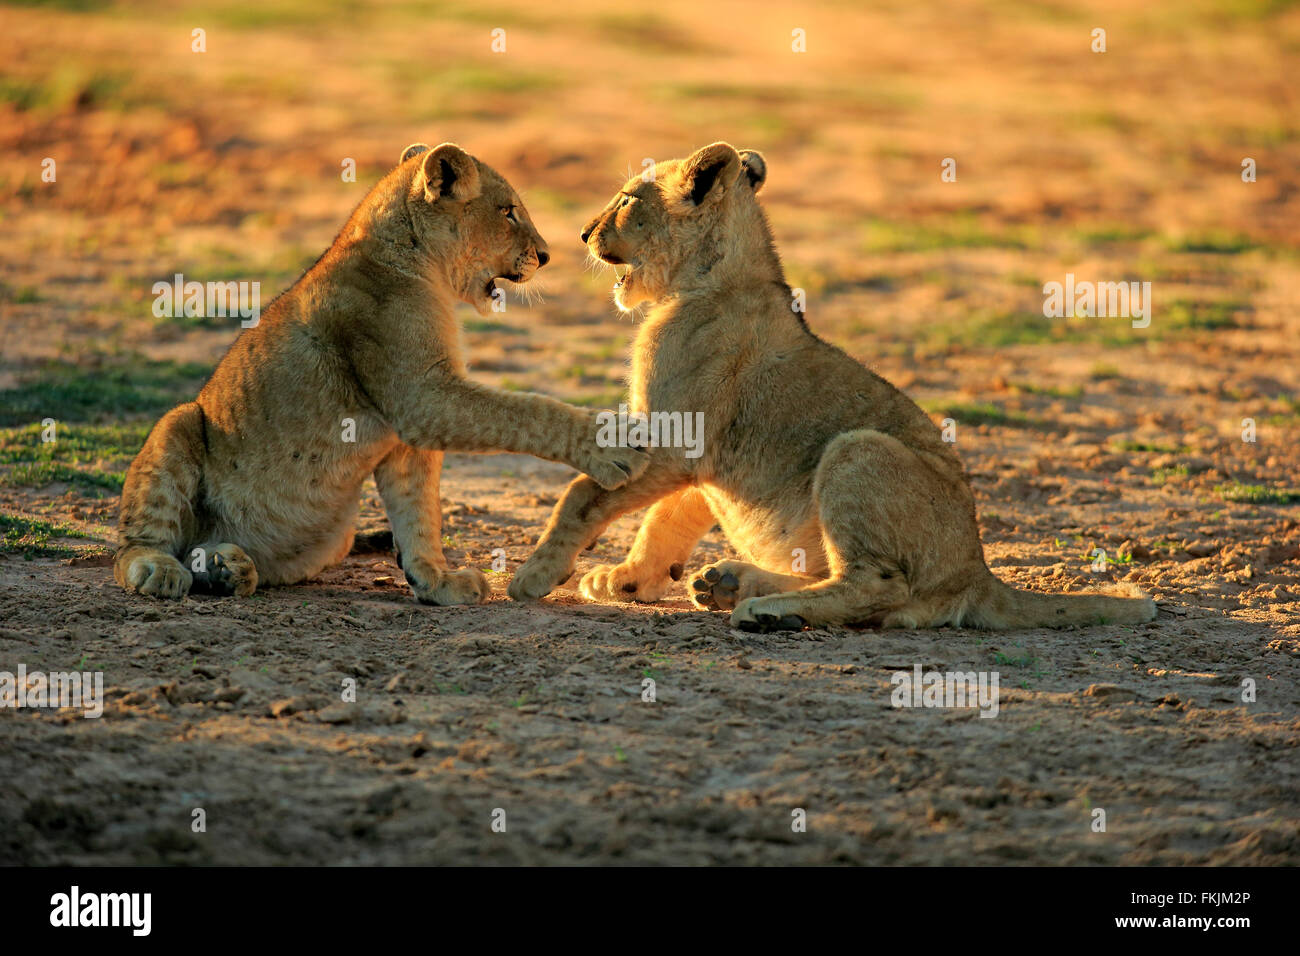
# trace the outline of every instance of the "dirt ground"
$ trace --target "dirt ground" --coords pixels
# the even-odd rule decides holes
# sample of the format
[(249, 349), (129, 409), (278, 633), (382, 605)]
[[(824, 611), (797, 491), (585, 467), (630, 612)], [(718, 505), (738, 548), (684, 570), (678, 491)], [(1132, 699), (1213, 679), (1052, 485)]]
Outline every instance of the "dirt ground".
[[(1297, 864), (1300, 853), (1300, 133), (1299, 8), (1291, 3), (811, 5), (792, 13), (749, 4), (656, 3), (653, 13), (598, 5), (378, 4), (325, 18), (302, 0), (270, 0), (257, 6), (78, 2), (0, 8), (0, 669), (102, 671), (105, 714), (0, 708), (0, 864), (702, 863), (759, 864)], [(1157, 598), (1160, 616), (1149, 626), (1003, 632), (837, 629), (745, 635), (678, 596), (654, 605), (589, 605), (568, 585), (537, 606), (510, 603), (504, 590), (573, 471), (525, 457), (449, 455), (443, 481), (446, 551), (453, 564), (488, 568), (497, 548), (508, 560), (485, 607), (438, 609), (415, 604), (385, 543), (387, 524), (372, 484), (362, 499), (358, 550), (314, 581), (237, 600), (194, 596), (169, 604), (122, 592), (109, 562), (123, 471), (162, 411), (191, 397), (238, 332), (237, 319), (155, 319), (150, 288), (157, 279), (260, 280), (265, 303), (317, 257), (368, 187), (410, 141), (459, 141), (518, 186), (552, 252), (537, 302), (514, 301), (491, 321), (463, 312), (473, 376), (602, 408), (618, 404), (633, 325), (609, 304), (611, 275), (587, 269), (577, 231), (631, 170), (719, 139), (762, 150), (770, 170), (763, 196), (793, 285), (807, 290), (809, 325), (908, 392), (939, 422), (950, 418), (975, 491), (989, 566), (1021, 588), (1071, 591), (1103, 581), (1135, 581)], [(1153, 282), (1152, 325), (1135, 330), (1125, 318), (1043, 318), (1043, 284), (1065, 277)], [(892, 707), (892, 673), (924, 670), (999, 672), (1000, 712)], [(638, 523), (619, 521), (577, 567), (621, 560)], [(692, 558), (701, 565), (731, 554), (715, 531)], [(1107, 53), (1089, 50), (1093, 28), (1107, 29)], [(940, 181), (943, 158), (957, 159), (957, 182)], [(807, 53), (791, 52), (791, 30), (806, 30)], [(1241, 181), (1242, 158), (1258, 162), (1257, 182)], [(491, 52), (492, 29), (506, 30), (507, 52)], [(206, 53), (191, 52), (193, 28), (206, 29)]]

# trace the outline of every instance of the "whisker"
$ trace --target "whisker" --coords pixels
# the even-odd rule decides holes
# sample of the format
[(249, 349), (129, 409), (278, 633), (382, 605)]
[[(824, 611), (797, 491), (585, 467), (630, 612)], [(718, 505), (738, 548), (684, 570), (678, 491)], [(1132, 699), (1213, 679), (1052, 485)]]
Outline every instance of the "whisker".
[(588, 250), (586, 266), (592, 273), (595, 276), (602, 272), (613, 269), (613, 266), (600, 259)]

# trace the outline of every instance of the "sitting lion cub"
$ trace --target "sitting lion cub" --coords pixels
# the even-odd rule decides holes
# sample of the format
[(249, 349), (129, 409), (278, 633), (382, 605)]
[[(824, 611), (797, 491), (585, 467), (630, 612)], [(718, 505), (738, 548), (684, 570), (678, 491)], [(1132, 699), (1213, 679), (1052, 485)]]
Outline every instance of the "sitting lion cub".
[(494, 390), (467, 380), (454, 306), (464, 301), (486, 314), (493, 301), (497, 277), (525, 283), (550, 256), (516, 193), (504, 178), (454, 144), (406, 148), (397, 166), (362, 201), (327, 252), (235, 342), (195, 401), (178, 406), (159, 421), (129, 470), (122, 495), (119, 549), (115, 555), (114, 577), (124, 587), (160, 597), (180, 598), (196, 584), (218, 593), (252, 594), (257, 585), (300, 582), (347, 555), (352, 545), (361, 484), (373, 472), (388, 513), (400, 564), (416, 597), (430, 604), (478, 603), (491, 593), (479, 569), (449, 570), (442, 551), (439, 481), (443, 450), (521, 452), (568, 463), (611, 490), (644, 471), (648, 458), (635, 449), (597, 447), (597, 415), (542, 396)]
[(793, 629), (856, 622), (902, 627), (956, 625), (995, 628), (1151, 621), (1154, 603), (1144, 597), (1033, 593), (1014, 589), (993, 576), (984, 561), (971, 490), (959, 459), (926, 414), (903, 394), (838, 349), (815, 336), (795, 312), (769, 227), (755, 196), (767, 176), (761, 155), (716, 142), (684, 160), (658, 163), (653, 181), (632, 178), (580, 236), (595, 257), (626, 270), (615, 287), (615, 301), (624, 312), (651, 303), (634, 345), (630, 405), (639, 412), (704, 412), (704, 454), (688, 458), (680, 448), (655, 447), (646, 473), (614, 491), (580, 477), (557, 505), (538, 548), (509, 584), (512, 599), (539, 598), (570, 576), (577, 555), (618, 516), (653, 503), (626, 561), (595, 568), (580, 581), (588, 599), (655, 601), (678, 580), (699, 536), (717, 521), (745, 561), (725, 560), (705, 568), (691, 582), (693, 601), (702, 608), (732, 610), (731, 623), (745, 630)]

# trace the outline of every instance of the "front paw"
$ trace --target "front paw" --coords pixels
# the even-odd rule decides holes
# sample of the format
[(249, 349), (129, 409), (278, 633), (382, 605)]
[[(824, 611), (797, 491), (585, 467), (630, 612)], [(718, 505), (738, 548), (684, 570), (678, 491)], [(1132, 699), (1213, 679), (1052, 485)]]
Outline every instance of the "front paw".
[(213, 548), (209, 556), (206, 577), (207, 586), (214, 594), (226, 596), (249, 597), (256, 591), (258, 576), (253, 560), (238, 546), (231, 544), (219, 544)]
[(191, 572), (174, 557), (163, 553), (151, 553), (138, 556), (131, 560), (126, 572), (125, 586), (142, 594), (165, 599), (181, 599), (189, 593), (193, 580)]
[(544, 559), (539, 560), (535, 553), (516, 572), (507, 588), (508, 596), (513, 600), (521, 602), (537, 600), (545, 596), (571, 576), (573, 570), (568, 567), (561, 567)]
[(440, 606), (481, 604), (491, 596), (491, 587), (484, 573), (475, 568), (467, 568), (455, 571), (440, 569), (422, 561), (406, 562), (405, 574), (413, 593), (420, 603)]
[(599, 565), (583, 576), (580, 585), (580, 593), (589, 600), (601, 602), (654, 602), (662, 598), (683, 575), (682, 564), (674, 564), (656, 574), (645, 568), (624, 562), (618, 565)]
[(606, 490), (615, 490), (640, 476), (649, 465), (649, 455), (645, 449), (610, 444), (609, 425), (598, 422), (593, 429), (580, 463), (580, 469)]
[(736, 573), (729, 569), (721, 568), (717, 565), (712, 565), (700, 570), (692, 581), (690, 595), (692, 601), (698, 608), (706, 610), (731, 610), (735, 608), (739, 600), (740, 581)]
[(787, 584), (777, 577), (749, 564), (733, 560), (723, 560), (701, 568), (692, 578), (689, 594), (694, 604), (700, 609), (731, 611), (748, 598), (777, 593)]

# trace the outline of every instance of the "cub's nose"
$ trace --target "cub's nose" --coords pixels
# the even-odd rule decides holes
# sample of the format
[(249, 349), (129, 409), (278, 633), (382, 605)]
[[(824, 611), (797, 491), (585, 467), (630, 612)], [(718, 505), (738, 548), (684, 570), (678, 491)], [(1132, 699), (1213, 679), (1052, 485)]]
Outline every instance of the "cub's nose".
[(580, 234), (580, 241), (586, 244), (593, 230), (591, 226), (589, 226), (584, 228)]
[(546, 265), (550, 260), (550, 256), (548, 252), (540, 250), (537, 252), (538, 262), (538, 266), (539, 268)]

